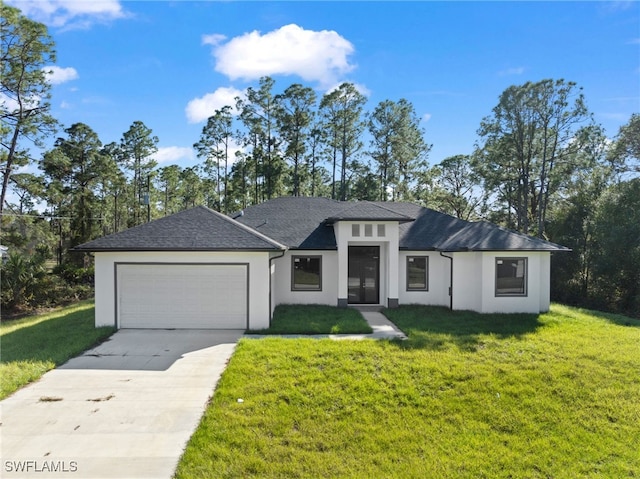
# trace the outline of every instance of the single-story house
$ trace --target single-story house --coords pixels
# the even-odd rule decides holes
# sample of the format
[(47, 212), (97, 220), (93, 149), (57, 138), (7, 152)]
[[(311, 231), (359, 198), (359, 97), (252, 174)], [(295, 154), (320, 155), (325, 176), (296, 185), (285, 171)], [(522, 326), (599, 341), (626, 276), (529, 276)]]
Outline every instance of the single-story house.
[(268, 327), (274, 306), (284, 303), (337, 305), (342, 306), (369, 304), (394, 308), (401, 304), (441, 305), (460, 310), (472, 310), (484, 313), (505, 312), (539, 313), (548, 310), (550, 302), (550, 254), (569, 250), (565, 247), (504, 229), (488, 222), (467, 222), (412, 203), (392, 202), (341, 202), (324, 198), (281, 197), (246, 209), (234, 215), (227, 216), (202, 206), (184, 211), (86, 243), (74, 249), (95, 254), (96, 326), (111, 325), (120, 328), (260, 329)]

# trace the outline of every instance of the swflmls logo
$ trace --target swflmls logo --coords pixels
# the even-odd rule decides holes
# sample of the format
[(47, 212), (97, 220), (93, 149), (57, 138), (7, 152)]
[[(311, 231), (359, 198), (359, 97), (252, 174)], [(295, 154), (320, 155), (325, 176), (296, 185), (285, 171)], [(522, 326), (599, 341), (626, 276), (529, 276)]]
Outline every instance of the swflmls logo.
[(20, 473), (26, 472), (41, 473), (69, 472), (73, 473), (78, 471), (78, 465), (77, 461), (45, 461), (27, 460), (23, 461), (13, 460), (4, 460), (4, 472), (11, 473), (15, 472)]

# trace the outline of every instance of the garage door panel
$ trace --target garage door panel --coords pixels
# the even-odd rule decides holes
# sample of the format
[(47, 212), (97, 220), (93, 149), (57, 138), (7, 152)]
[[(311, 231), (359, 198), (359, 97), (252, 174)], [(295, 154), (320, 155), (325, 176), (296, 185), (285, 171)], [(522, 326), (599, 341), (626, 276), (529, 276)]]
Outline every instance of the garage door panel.
[(248, 266), (243, 264), (208, 264), (204, 265), (156, 264), (119, 264), (118, 269), (118, 302), (119, 324), (121, 328), (174, 328), (197, 329), (243, 329), (247, 327), (248, 273)]

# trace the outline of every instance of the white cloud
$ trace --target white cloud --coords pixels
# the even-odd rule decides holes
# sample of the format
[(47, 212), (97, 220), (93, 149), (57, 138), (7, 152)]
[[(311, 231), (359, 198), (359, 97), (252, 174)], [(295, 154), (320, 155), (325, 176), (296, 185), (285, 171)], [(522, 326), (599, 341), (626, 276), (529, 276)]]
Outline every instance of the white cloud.
[[(14, 113), (20, 109), (20, 105), (17, 100), (9, 96), (4, 93), (0, 92), (0, 109), (4, 112)], [(35, 95), (29, 98), (23, 98), (22, 108), (26, 109), (35, 108), (40, 104), (41, 98), (40, 96)]]
[(15, 111), (19, 109), (19, 103), (14, 99), (1, 92), (0, 93), (0, 108), (4, 111), (11, 112)]
[(235, 139), (231, 138), (230, 142), (229, 143), (229, 148), (228, 155), (229, 167), (236, 162), (237, 158), (236, 153), (239, 152), (243, 152), (246, 150), (242, 146), (236, 143)]
[(522, 75), (525, 71), (525, 67), (519, 66), (521, 67), (513, 67), (502, 70), (497, 73), (501, 76), (520, 75)]
[[(364, 85), (359, 83), (351, 82), (347, 82), (352, 84), (358, 92), (366, 97), (370, 97), (371, 93), (371, 91)], [(325, 94), (328, 94), (336, 90), (344, 83), (344, 81), (335, 84), (329, 88), (325, 91)]]
[(228, 38), (225, 35), (221, 34), (210, 34), (208, 35), (203, 35), (202, 38), (202, 44), (205, 45), (209, 45), (216, 46)]
[(20, 8), (23, 14), (38, 21), (53, 27), (80, 28), (87, 28), (96, 22), (103, 22), (126, 17), (127, 14), (122, 7), (119, 0), (9, 0), (8, 2)]
[(191, 100), (186, 106), (185, 111), (189, 123), (198, 123), (207, 119), (215, 113), (215, 110), (218, 110), (225, 106), (231, 106), (233, 115), (237, 113), (235, 106), (236, 102), (235, 97), (244, 97), (245, 93), (242, 91), (232, 87), (221, 87), (212, 93), (207, 93), (202, 97)]
[(154, 159), (160, 164), (167, 163), (171, 163), (175, 162), (179, 160), (192, 160), (196, 157), (193, 148), (187, 147), (170, 146), (168, 147), (159, 147), (158, 150), (154, 156)]
[(44, 67), (43, 70), (47, 76), (47, 78), (50, 84), (55, 85), (61, 84), (69, 81), (77, 79), (79, 76), (76, 70), (72, 67), (68, 67), (64, 68), (57, 66)]
[(426, 123), (427, 122), (432, 118), (432, 114), (428, 113), (425, 113), (422, 117), (422, 119), (421, 120)]
[(319, 31), (306, 30), (293, 23), (263, 35), (258, 31), (249, 32), (223, 43), (223, 38), (219, 35), (206, 35), (202, 41), (213, 45), (213, 55), (216, 61), (215, 70), (225, 75), (232, 80), (239, 79), (250, 81), (269, 75), (296, 75), (309, 82), (316, 82), (325, 87), (336, 83), (341, 77), (355, 68), (349, 61), (348, 57), (354, 53), (354, 45), (334, 31), (323, 30)]

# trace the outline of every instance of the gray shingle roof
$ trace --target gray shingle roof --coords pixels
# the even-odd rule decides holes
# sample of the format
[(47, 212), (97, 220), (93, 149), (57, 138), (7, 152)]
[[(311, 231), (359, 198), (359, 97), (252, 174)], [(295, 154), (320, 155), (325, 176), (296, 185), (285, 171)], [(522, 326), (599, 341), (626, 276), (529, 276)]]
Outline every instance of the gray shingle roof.
[(247, 208), (237, 220), (292, 248), (301, 249), (336, 249), (336, 241), (331, 223), (337, 221), (368, 221), (383, 220), (400, 222), (400, 248), (410, 250), (465, 251), (569, 251), (566, 247), (510, 231), (487, 222), (468, 222), (412, 203), (394, 202), (341, 202), (323, 198), (283, 197)]
[(234, 216), (236, 220), (292, 248), (307, 249), (337, 249), (333, 228), (325, 223), (326, 219), (340, 211), (345, 207), (344, 203), (325, 198), (293, 197), (281, 197), (245, 209), (242, 216)]
[(242, 250), (280, 250), (285, 248), (276, 241), (237, 222), (224, 215), (203, 206), (199, 206), (169, 216), (82, 244), (73, 249), (81, 251), (199, 251)]
[(354, 203), (346, 203), (346, 207), (339, 212), (334, 216), (327, 218), (327, 222), (331, 223), (339, 221), (389, 221), (412, 222), (414, 218), (385, 207), (383, 204), (366, 201)]
[(242, 250), (323, 249), (335, 250), (337, 246), (332, 223), (336, 221), (399, 221), (400, 248), (405, 250), (464, 251), (569, 251), (566, 247), (517, 233), (486, 222), (469, 222), (410, 203), (382, 202), (340, 202), (324, 198), (282, 197), (245, 209), (242, 213), (231, 218), (204, 207), (197, 207), (77, 246), (78, 251), (225, 251)]
[(446, 251), (456, 251), (468, 249), (474, 251), (499, 251), (506, 250), (529, 251), (550, 251), (569, 250), (560, 245), (522, 234), (508, 230), (488, 222), (482, 221), (468, 224), (453, 235), (448, 240), (444, 241), (439, 245), (439, 249)]

